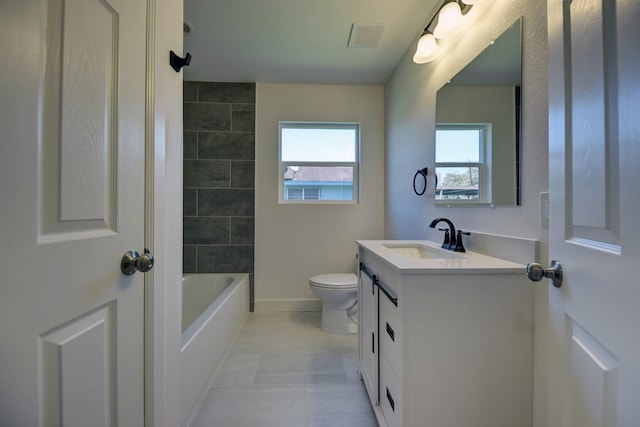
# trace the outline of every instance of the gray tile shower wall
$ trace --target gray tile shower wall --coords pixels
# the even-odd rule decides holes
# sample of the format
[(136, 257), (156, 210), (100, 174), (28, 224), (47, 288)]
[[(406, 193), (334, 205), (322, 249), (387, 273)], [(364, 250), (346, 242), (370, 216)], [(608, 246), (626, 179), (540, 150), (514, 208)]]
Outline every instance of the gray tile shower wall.
[(188, 273), (225, 273), (238, 272), (251, 273), (251, 302), (253, 302), (254, 246), (255, 132), (255, 83), (184, 82), (183, 150), (184, 154), (183, 201), (184, 221), (183, 272)]

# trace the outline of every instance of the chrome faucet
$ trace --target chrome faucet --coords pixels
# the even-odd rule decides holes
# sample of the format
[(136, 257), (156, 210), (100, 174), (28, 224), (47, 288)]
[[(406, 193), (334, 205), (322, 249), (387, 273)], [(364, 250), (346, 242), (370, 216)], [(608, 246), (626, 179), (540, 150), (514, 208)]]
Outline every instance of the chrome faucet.
[(456, 235), (456, 230), (454, 225), (449, 219), (445, 218), (435, 218), (429, 225), (430, 228), (435, 228), (438, 223), (443, 222), (447, 223), (448, 229), (439, 228), (440, 231), (445, 231), (445, 237), (443, 243), (441, 247), (444, 249), (450, 250), (458, 252), (465, 252), (465, 249), (462, 243), (462, 234), (469, 235), (470, 233), (459, 230)]

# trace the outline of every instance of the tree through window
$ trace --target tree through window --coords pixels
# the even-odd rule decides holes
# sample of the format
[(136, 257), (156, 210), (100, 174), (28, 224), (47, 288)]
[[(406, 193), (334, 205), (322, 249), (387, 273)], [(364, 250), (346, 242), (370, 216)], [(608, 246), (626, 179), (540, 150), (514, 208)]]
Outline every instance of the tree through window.
[(485, 161), (487, 148), (487, 135), (491, 126), (487, 124), (458, 124), (446, 125), (442, 124), (436, 126), (436, 152), (435, 157), (438, 182), (436, 190), (436, 200), (451, 201), (469, 200), (480, 201), (488, 199), (489, 180)]

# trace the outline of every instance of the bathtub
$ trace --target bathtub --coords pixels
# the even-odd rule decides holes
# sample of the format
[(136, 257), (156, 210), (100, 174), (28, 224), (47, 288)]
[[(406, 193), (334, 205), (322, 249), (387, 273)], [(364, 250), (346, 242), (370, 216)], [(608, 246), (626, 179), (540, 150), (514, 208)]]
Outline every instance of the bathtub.
[(183, 278), (182, 315), (182, 343), (180, 360), (181, 372), (181, 401), (180, 410), (183, 426), (189, 425), (208, 387), (235, 335), (247, 317), (249, 305), (249, 275), (244, 273), (224, 274), (185, 274)]

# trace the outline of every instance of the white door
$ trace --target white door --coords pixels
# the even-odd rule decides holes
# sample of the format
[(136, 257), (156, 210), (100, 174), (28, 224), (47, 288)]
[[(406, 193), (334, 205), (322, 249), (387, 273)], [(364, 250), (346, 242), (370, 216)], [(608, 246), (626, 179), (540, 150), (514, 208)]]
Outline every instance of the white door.
[(144, 422), (143, 345), (143, 275), (124, 276), (120, 270), (120, 259), (127, 250), (144, 250), (144, 196), (146, 0), (11, 0), (2, 2), (0, 13), (0, 141), (0, 425), (9, 427), (32, 426), (96, 427), (101, 426), (142, 427)]
[(560, 261), (565, 272), (561, 288), (549, 287), (550, 324), (549, 381), (549, 426), (594, 427), (637, 427), (640, 423), (640, 281), (637, 273), (640, 262), (640, 107), (640, 3), (636, 0), (548, 0), (550, 100), (549, 110), (550, 204), (550, 258)]

